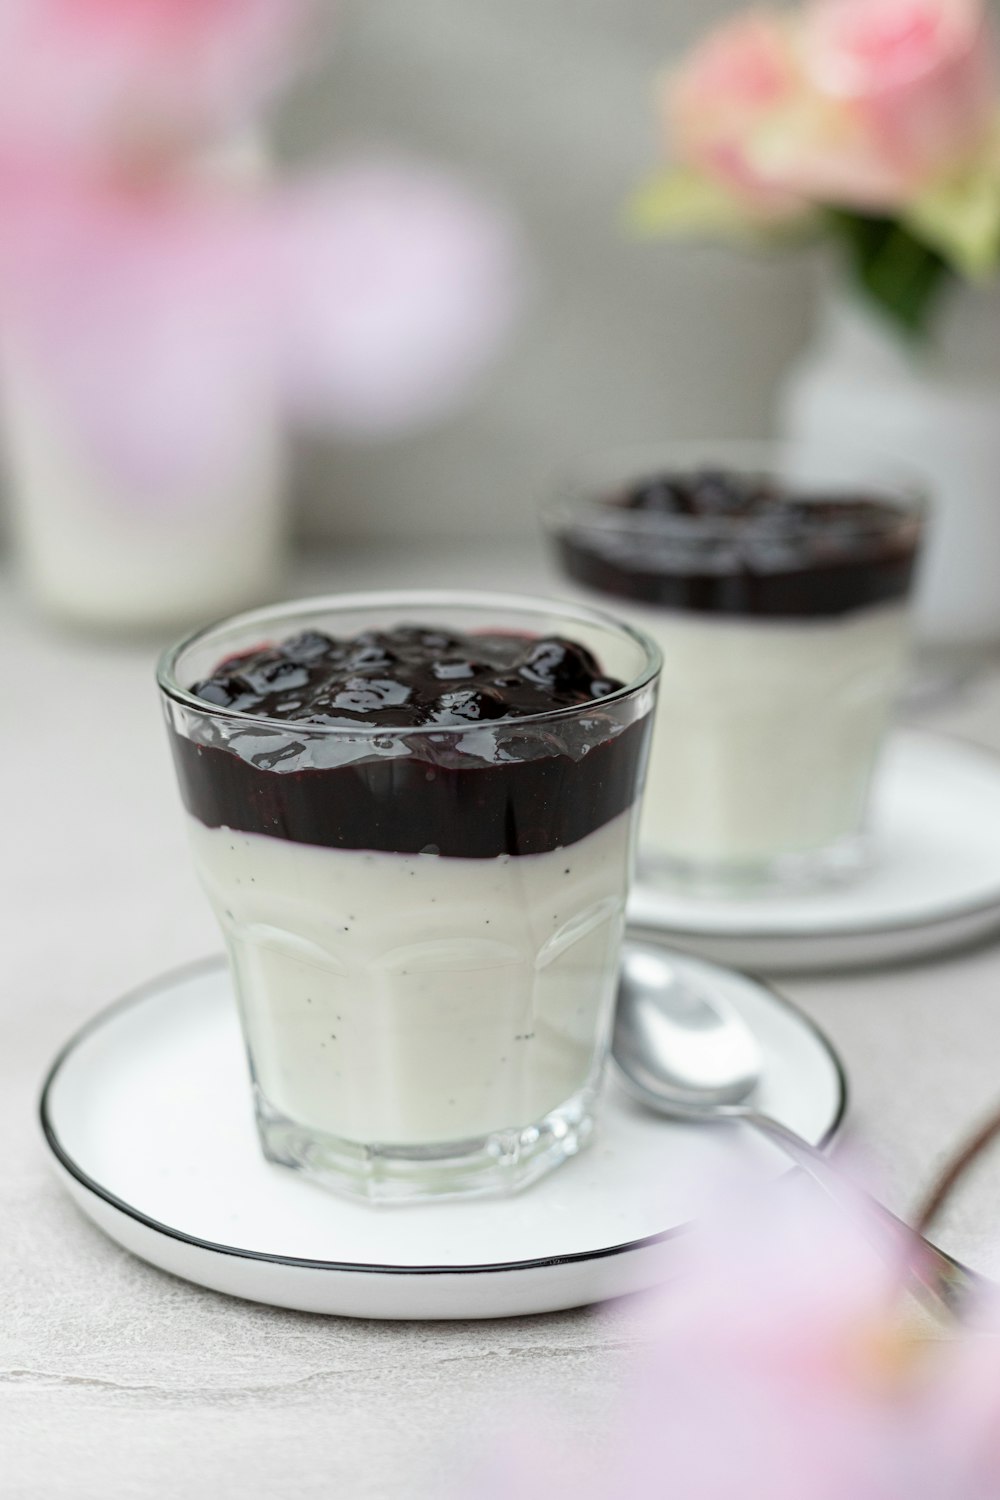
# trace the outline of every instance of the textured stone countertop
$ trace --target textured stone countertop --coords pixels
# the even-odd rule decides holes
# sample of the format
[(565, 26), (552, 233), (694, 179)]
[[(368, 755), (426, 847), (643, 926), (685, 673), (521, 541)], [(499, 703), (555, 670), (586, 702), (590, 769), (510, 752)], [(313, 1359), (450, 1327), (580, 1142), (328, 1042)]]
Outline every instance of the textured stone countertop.
[[(145, 979), (219, 947), (189, 866), (152, 678), (153, 645), (77, 641), (29, 619), (8, 589), (0, 593), (2, 664), (4, 978), (0, 994), (0, 1224), (0, 1494), (13, 1500), (126, 1500), (187, 1495), (221, 1500), (295, 1496), (419, 1500), (478, 1491), (474, 1479), (456, 1479), (530, 1420), (544, 1423), (558, 1397), (569, 1395), (580, 1444), (600, 1446), (608, 1396), (645, 1329), (642, 1308), (632, 1299), (599, 1309), (493, 1323), (389, 1324), (299, 1315), (227, 1299), (152, 1270), (104, 1238), (70, 1203), (51, 1175), (35, 1121), (37, 1086), (53, 1053), (82, 1020)], [(905, 1212), (954, 1143), (1000, 1095), (1000, 946), (877, 973), (784, 981), (782, 987), (820, 1022), (842, 1053), (852, 1083), (851, 1125), (873, 1161), (890, 1204)], [(401, 584), (553, 588), (541, 561), (486, 544), (476, 553), (393, 556), (359, 550), (312, 562), (299, 579), (303, 590)], [(1000, 1237), (1000, 1160), (985, 1164), (953, 1210), (948, 1247), (986, 1266)], [(929, 723), (1000, 749), (999, 672), (936, 704)]]

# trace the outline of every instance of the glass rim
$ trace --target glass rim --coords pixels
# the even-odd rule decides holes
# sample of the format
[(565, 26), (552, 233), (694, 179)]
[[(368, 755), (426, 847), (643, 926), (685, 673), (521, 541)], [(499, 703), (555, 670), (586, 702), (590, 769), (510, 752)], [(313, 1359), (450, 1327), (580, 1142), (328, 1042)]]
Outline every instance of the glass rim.
[[(923, 530), (932, 511), (929, 483), (913, 468), (877, 446), (807, 442), (801, 445), (779, 438), (683, 438), (649, 443), (626, 444), (592, 451), (564, 473), (540, 508), (541, 520), (550, 531), (569, 521), (613, 521), (616, 529), (676, 540), (729, 539), (768, 530), (768, 513), (751, 516), (704, 516), (633, 510), (615, 504), (612, 497), (633, 482), (672, 472), (681, 475), (699, 470), (733, 470), (757, 479), (781, 481), (775, 459), (798, 448), (807, 463), (811, 456), (830, 457), (835, 472), (832, 478), (802, 478), (803, 495), (793, 497), (808, 505), (812, 494), (858, 491), (858, 498), (881, 500), (895, 509), (892, 515), (872, 516), (867, 536), (884, 537), (915, 525)], [(835, 473), (852, 462), (872, 466), (871, 476)], [(788, 524), (785, 535), (798, 529)]]
[[(577, 717), (584, 711), (624, 702), (658, 679), (662, 664), (662, 652), (649, 634), (602, 609), (562, 599), (495, 591), (468, 592), (444, 589), (397, 589), (309, 596), (221, 617), (190, 632), (160, 653), (155, 676), (161, 695), (180, 706), (214, 718), (291, 733), (359, 738), (404, 738), (464, 734), (475, 730), (530, 726)], [(621, 687), (603, 697), (534, 714), (502, 717), (450, 725), (390, 725), (380, 724), (324, 725), (237, 711), (198, 697), (177, 680), (176, 667), (185, 653), (224, 629), (277, 623), (326, 612), (333, 613), (408, 606), (506, 610), (514, 613), (558, 615), (607, 630), (636, 644), (645, 658), (642, 670)]]

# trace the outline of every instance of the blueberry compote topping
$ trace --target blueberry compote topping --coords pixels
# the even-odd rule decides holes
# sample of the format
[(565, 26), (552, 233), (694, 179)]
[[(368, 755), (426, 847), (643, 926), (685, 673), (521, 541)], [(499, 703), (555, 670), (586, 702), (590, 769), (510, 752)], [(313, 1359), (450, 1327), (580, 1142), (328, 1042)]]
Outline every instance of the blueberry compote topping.
[[(649, 694), (609, 701), (621, 686), (583, 646), (563, 638), (497, 634), (462, 636), (427, 626), (404, 626), (342, 640), (312, 630), (225, 660), (191, 691), (210, 708), (254, 716), (248, 720), (186, 708), (183, 729), (176, 723), (171, 738), (187, 810), (208, 827), (333, 848), (477, 858), (538, 854), (572, 845), (627, 810), (636, 798), (649, 732)], [(554, 718), (544, 716), (567, 708), (579, 711)]]
[(560, 637), (531, 637), (508, 634), (459, 635), (419, 625), (401, 625), (385, 632), (366, 632), (342, 641), (312, 629), (279, 643), (224, 660), (212, 676), (195, 684), (190, 691), (207, 702), (236, 712), (318, 726), (456, 727), (504, 718), (522, 718), (585, 704), (617, 691), (623, 684), (605, 676), (592, 654), (582, 645)]
[(556, 541), (570, 575), (603, 592), (675, 609), (734, 614), (830, 616), (907, 597), (920, 538), (920, 520), (891, 498), (860, 493), (799, 494), (769, 478), (705, 468), (691, 473), (651, 475), (621, 494), (607, 497), (589, 516), (565, 524)]

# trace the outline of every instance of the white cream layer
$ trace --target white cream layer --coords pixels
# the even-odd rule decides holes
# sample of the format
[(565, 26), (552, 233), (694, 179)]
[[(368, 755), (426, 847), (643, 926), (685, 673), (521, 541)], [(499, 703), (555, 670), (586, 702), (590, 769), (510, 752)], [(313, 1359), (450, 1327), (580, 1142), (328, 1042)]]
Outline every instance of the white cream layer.
[(861, 830), (872, 771), (904, 668), (907, 638), (907, 609), (894, 603), (832, 619), (759, 620), (646, 609), (628, 612), (661, 646), (664, 663), (641, 833), (643, 845), (681, 859), (720, 865), (765, 863), (782, 854), (822, 850)]
[(632, 815), (629, 811), (570, 847), (539, 855), (482, 860), (336, 850), (189, 823), (197, 867), (227, 938), (237, 977), (249, 1046), (258, 1083), (270, 1104), (293, 1121), (353, 1142), (408, 1146), (462, 1140), (538, 1121), (581, 1089), (601, 1060), (609, 1027), (628, 879)]

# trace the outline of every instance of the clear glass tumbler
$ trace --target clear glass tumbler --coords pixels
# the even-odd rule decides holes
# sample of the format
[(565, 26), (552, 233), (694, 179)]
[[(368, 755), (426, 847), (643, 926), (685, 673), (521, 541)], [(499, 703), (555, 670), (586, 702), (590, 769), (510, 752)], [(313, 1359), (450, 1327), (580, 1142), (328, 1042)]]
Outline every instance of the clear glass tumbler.
[[(637, 632), (593, 610), (505, 596), (428, 592), (331, 597), (256, 611), (203, 630), (164, 655), (159, 680), (197, 870), (225, 935), (249, 1054), (260, 1139), (267, 1157), (348, 1193), (377, 1200), (502, 1191), (522, 1186), (577, 1151), (590, 1134), (608, 1044), (639, 800), (644, 779), (659, 663), (656, 645)], [(344, 639), (408, 623), (448, 633), (568, 638), (588, 649), (621, 688), (578, 707), (439, 728), (359, 724), (342, 727), (254, 717), (208, 703), (189, 690), (223, 661), (310, 630)]]
[(564, 572), (656, 639), (663, 656), (659, 717), (643, 811), (641, 867), (645, 877), (713, 895), (807, 887), (856, 872), (867, 860), (866, 814), (875, 766), (905, 669), (914, 578), (924, 529), (923, 498), (873, 455), (767, 444), (685, 443), (615, 455), (595, 464), (546, 513), (547, 526)]

